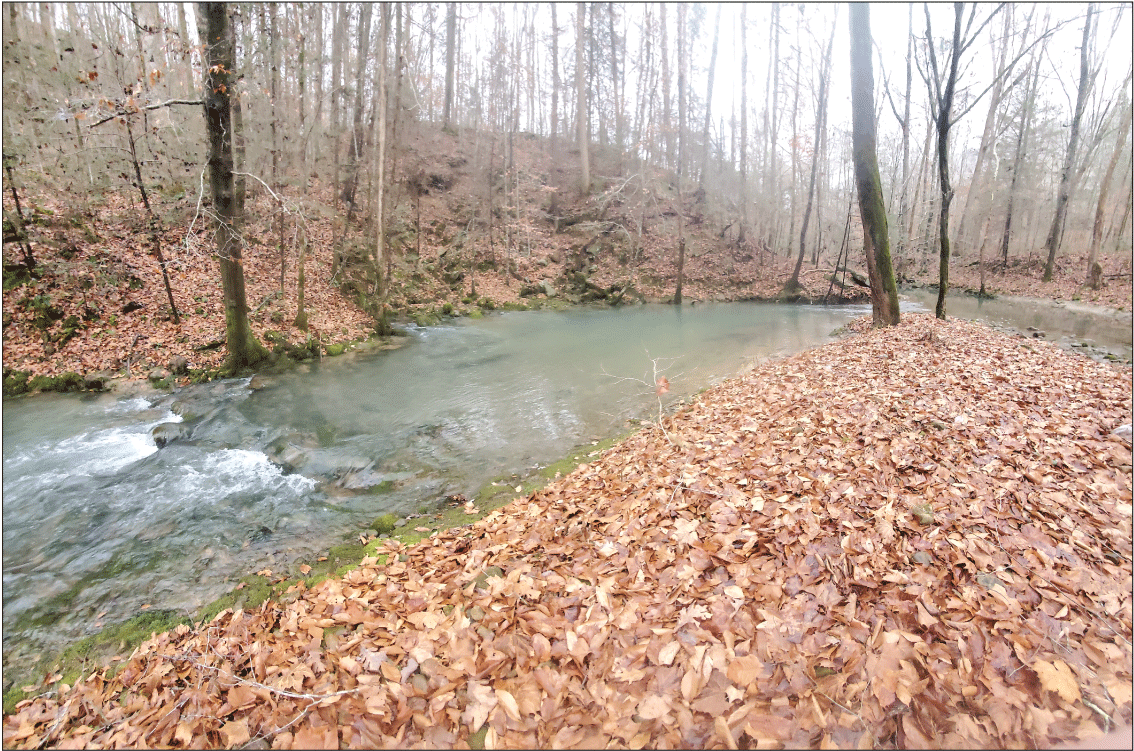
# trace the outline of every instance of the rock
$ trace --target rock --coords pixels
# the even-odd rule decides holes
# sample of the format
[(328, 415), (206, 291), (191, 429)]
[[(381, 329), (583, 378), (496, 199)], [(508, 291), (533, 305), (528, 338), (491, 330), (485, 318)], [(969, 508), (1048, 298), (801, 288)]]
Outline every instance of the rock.
[(150, 382), (155, 382), (163, 380), (169, 376), (169, 372), (162, 368), (154, 368), (149, 372), (147, 377)]
[(124, 305), (122, 309), (122, 313), (127, 314), (143, 308), (143, 305), (135, 301), (130, 301)]
[(179, 355), (171, 358), (168, 364), (168, 368), (170, 372), (176, 375), (184, 375), (188, 373), (189, 365), (187, 359)]
[(269, 455), (269, 459), (280, 466), (286, 471), (293, 472), (301, 468), (309, 462), (310, 458), (308, 454), (299, 448), (289, 443), (274, 447), (276, 448)]
[(1116, 428), (1111, 434), (1113, 436), (1124, 440), (1128, 443), (1130, 443), (1132, 438), (1132, 430), (1134, 430), (1134, 425), (1131, 423), (1127, 423)]
[(519, 294), (520, 298), (525, 298), (534, 296), (544, 292), (542, 285), (536, 284), (525, 284), (520, 287)]
[(112, 377), (110, 374), (104, 371), (97, 371), (99, 372), (89, 373), (84, 376), (85, 387), (89, 390), (96, 391), (105, 391)]
[(263, 389), (268, 385), (268, 379), (258, 374), (252, 377), (249, 382), (249, 388), (255, 391)]
[(557, 296), (557, 292), (548, 279), (542, 279), (540, 284), (544, 292), (549, 298), (553, 298)]
[(395, 528), (400, 528), (406, 526), (408, 522), (407, 519), (402, 518), (397, 520), (394, 525)]
[(179, 423), (163, 423), (154, 427), (151, 434), (157, 447), (160, 449), (177, 440), (184, 436), (184, 431)]

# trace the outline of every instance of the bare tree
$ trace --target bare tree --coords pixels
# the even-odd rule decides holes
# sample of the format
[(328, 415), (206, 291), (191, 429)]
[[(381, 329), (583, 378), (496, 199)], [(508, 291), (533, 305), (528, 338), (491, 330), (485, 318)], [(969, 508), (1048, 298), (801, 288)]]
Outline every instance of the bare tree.
[(1122, 101), (1120, 105), (1123, 115), (1117, 133), (1117, 140), (1109, 163), (1101, 182), (1099, 195), (1092, 230), (1092, 237), (1088, 256), (1086, 286), (1097, 291), (1102, 287), (1102, 268), (1098, 261), (1098, 251), (1102, 241), (1104, 218), (1110, 183), (1126, 142), (1131, 127), (1134, 110), (1130, 105), (1126, 90), (1131, 80), (1131, 73), (1129, 69), (1122, 90)]
[(960, 59), (991, 20), (1004, 6), (997, 6), (974, 31), (977, 5), (971, 6), (967, 21), (963, 25), (964, 3), (954, 3), (954, 29), (946, 60), (938, 64), (935, 40), (933, 36), (928, 3), (924, 5), (926, 24), (926, 51), (930, 71), (919, 70), (927, 84), (931, 101), (930, 115), (937, 135), (937, 166), (940, 203), (938, 209), (939, 287), (935, 313), (940, 320), (946, 317), (946, 293), (948, 288), (950, 249), (949, 226), (950, 208), (954, 193), (949, 170), (948, 141), (952, 125), (976, 104), (975, 100), (959, 115), (954, 116), (953, 107)]
[(852, 3), (850, 7), (850, 34), (853, 156), (871, 293), (874, 326), (897, 325), (900, 321), (899, 301), (890, 258), (888, 229), (877, 159), (873, 92), (872, 43), (869, 21), (869, 5), (862, 3)]
[(1055, 257), (1061, 241), (1067, 207), (1072, 191), (1072, 174), (1075, 166), (1080, 134), (1080, 126), (1087, 99), (1098, 71), (1092, 72), (1090, 68), (1090, 42), (1095, 3), (1089, 3), (1087, 10), (1080, 51), (1080, 75), (1075, 108), (1070, 127), (1070, 136), (1061, 175), (1055, 213), (1045, 245), (1048, 255), (1043, 274), (1043, 282), (1050, 282), (1053, 276)]
[(703, 142), (699, 177), (700, 201), (704, 198), (705, 177), (708, 171), (708, 161), (710, 138), (710, 122), (712, 98), (719, 37), (719, 28), (721, 9), (721, 4), (717, 4), (715, 15), (712, 46), (708, 75), (703, 132)]
[(227, 371), (234, 372), (246, 367), (253, 367), (267, 358), (267, 353), (254, 337), (249, 324), (242, 263), (241, 240), (237, 233), (239, 219), (233, 177), (231, 92), (233, 87), (234, 56), (232, 31), (229, 24), (227, 3), (204, 2), (199, 4), (202, 28), (206, 30), (204, 53), (206, 76), (204, 86), (205, 101), (204, 110), (209, 141), (209, 172), (214, 206), (217, 214), (216, 226), (217, 252), (220, 261), (224, 304), (226, 316)]
[(586, 3), (578, 2), (576, 12), (576, 49), (575, 72), (576, 96), (576, 138), (580, 153), (581, 176), (580, 181), (580, 190), (585, 197), (590, 191), (590, 181), (589, 133), (587, 103), (587, 91), (584, 72), (584, 23)]
[(805, 253), (805, 242), (815, 194), (817, 175), (821, 152), (819, 146), (826, 124), (826, 117), (828, 93), (828, 82), (830, 75), (831, 56), (838, 20), (837, 7), (828, 44), (824, 52), (820, 80), (813, 152), (807, 199), (800, 232), (798, 255), (792, 276), (785, 285), (785, 291), (795, 292), (800, 289), (799, 277)]

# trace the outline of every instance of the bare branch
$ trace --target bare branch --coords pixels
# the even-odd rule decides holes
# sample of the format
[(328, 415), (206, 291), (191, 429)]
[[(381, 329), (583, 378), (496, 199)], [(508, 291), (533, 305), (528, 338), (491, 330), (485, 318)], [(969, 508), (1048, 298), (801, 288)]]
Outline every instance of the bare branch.
[(91, 129), (116, 118), (129, 116), (140, 110), (153, 110), (176, 105), (182, 105), (195, 106), (205, 104), (200, 100), (186, 100), (177, 99), (143, 106), (134, 111), (119, 110), (108, 116), (88, 126)]

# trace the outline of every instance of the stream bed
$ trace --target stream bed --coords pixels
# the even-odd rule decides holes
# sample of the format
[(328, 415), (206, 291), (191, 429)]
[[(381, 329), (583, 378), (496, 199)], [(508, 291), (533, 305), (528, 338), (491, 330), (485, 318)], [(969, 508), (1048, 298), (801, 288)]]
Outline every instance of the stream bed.
[[(671, 383), (666, 408), (754, 362), (827, 343), (832, 332), (870, 308), (721, 303), (681, 307), (650, 305), (626, 309), (578, 309), (561, 312), (510, 312), (428, 328), (408, 328), (406, 345), (394, 350), (367, 347), (250, 383), (248, 378), (213, 382), (153, 396), (46, 394), (3, 401), (3, 661), (14, 667), (146, 608), (192, 612), (229, 590), (240, 577), (264, 567), (285, 571), (298, 560), (311, 560), (387, 511), (402, 515), (432, 509), (450, 494), (470, 495), (494, 477), (527, 471), (555, 461), (575, 446), (623, 431), (658, 410), (653, 388), (654, 360)], [(1127, 322), (1125, 345), (1095, 334), (1099, 345), (1131, 348)], [(917, 298), (903, 309), (932, 309)]]

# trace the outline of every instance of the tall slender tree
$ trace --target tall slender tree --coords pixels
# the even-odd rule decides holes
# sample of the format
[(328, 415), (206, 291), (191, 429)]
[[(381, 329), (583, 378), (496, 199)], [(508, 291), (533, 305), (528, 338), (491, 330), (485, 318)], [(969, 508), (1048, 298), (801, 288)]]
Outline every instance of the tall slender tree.
[(581, 168), (580, 189), (584, 196), (590, 193), (590, 167), (587, 92), (584, 57), (586, 3), (578, 2), (576, 12), (576, 44), (575, 67), (576, 101), (576, 138), (580, 153), (580, 164)]
[(1080, 74), (1075, 108), (1070, 127), (1070, 133), (1067, 150), (1061, 174), (1055, 212), (1045, 245), (1048, 254), (1043, 274), (1043, 282), (1052, 281), (1055, 259), (1062, 237), (1067, 206), (1071, 197), (1073, 178), (1079, 143), (1081, 121), (1087, 99), (1098, 71), (1092, 73), (1090, 65), (1090, 47), (1092, 26), (1095, 4), (1089, 2), (1084, 23), (1080, 53)]

